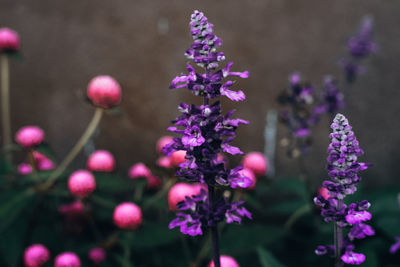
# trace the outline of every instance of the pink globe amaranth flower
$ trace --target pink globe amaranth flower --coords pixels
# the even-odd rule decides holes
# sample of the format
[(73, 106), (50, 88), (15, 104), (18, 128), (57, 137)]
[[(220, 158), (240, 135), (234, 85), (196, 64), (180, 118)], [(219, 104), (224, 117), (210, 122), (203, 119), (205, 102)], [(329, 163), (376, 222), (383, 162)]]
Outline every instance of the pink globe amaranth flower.
[(89, 156), (87, 163), (87, 168), (92, 171), (109, 172), (113, 171), (115, 167), (115, 161), (114, 157), (109, 151), (103, 150), (97, 150)]
[(328, 189), (324, 187), (320, 187), (318, 191), (318, 195), (322, 196), (325, 200), (328, 200), (329, 196), (330, 198), (329, 191)]
[(165, 156), (161, 156), (163, 157), (159, 157), (156, 163), (159, 166), (165, 168), (171, 168), (172, 166), (171, 161), (171, 157)]
[(32, 168), (30, 164), (26, 163), (22, 163), (18, 165), (18, 173), (22, 175), (27, 175), (31, 173), (32, 172)]
[(185, 183), (178, 183), (176, 184), (170, 188), (168, 195), (168, 199), (169, 209), (173, 211), (177, 210), (176, 204), (184, 200), (186, 196), (190, 197), (190, 196), (199, 194), (201, 189), (198, 184), (194, 185), (189, 184)]
[(265, 175), (267, 168), (267, 163), (266, 159), (262, 153), (258, 152), (250, 152), (244, 156), (242, 163), (243, 167), (252, 170), (253, 172), (256, 176), (260, 176)]
[(45, 155), (37, 151), (34, 151), (33, 154), (37, 168), (42, 171), (46, 171), (54, 169), (55, 167), (54, 163)]
[(156, 189), (160, 187), (162, 183), (161, 179), (158, 177), (153, 175), (149, 175), (151, 176), (146, 177), (147, 183), (147, 187), (150, 189)]
[(171, 136), (164, 136), (160, 138), (157, 142), (156, 146), (157, 152), (162, 153), (162, 148), (168, 144), (172, 143), (173, 141), (173, 137)]
[(140, 162), (135, 164), (129, 169), (129, 177), (133, 179), (140, 178), (146, 178), (152, 175), (151, 172), (144, 163)]
[(61, 205), (60, 206), (58, 210), (61, 214), (66, 215), (75, 215), (82, 214), (84, 211), (84, 207), (81, 201), (76, 201), (69, 204), (65, 204)]
[(18, 130), (15, 137), (16, 142), (22, 146), (28, 148), (38, 145), (44, 140), (44, 136), (45, 136), (44, 132), (40, 127), (36, 126), (25, 126)]
[(113, 78), (109, 76), (97, 76), (91, 80), (88, 86), (87, 92), (88, 98), (92, 101), (94, 105), (104, 108), (110, 108), (119, 105), (121, 101), (121, 88), (117, 81)]
[[(220, 258), (221, 267), (240, 267), (239, 265), (233, 257), (226, 255), (221, 255)], [(211, 261), (208, 266), (209, 267), (215, 267), (214, 263), (215, 262)]]
[(24, 257), (25, 266), (30, 267), (39, 267), (45, 263), (50, 259), (50, 253), (48, 249), (44, 246), (41, 244), (35, 244), (30, 246), (25, 250)]
[(71, 252), (65, 252), (61, 254), (60, 254), (56, 257), (54, 267), (81, 267), (81, 263), (79, 258), (75, 253)]
[(0, 52), (11, 52), (18, 51), (20, 48), (20, 43), (19, 36), (17, 32), (11, 29), (7, 28), (1, 28), (0, 31)]
[(89, 251), (89, 259), (94, 262), (95, 265), (102, 263), (106, 258), (106, 253), (104, 249), (100, 248), (94, 248)]
[(252, 184), (246, 188), (245, 189), (253, 190), (254, 189), (256, 185), (257, 179), (255, 175), (252, 170), (248, 169), (249, 168), (245, 168), (241, 170), (240, 169), (239, 174), (248, 178), (252, 181)]
[(96, 182), (94, 177), (89, 171), (85, 170), (78, 170), (71, 174), (68, 181), (68, 187), (72, 195), (80, 197), (85, 197), (87, 196), (95, 190), (96, 186)]
[(182, 150), (180, 150), (173, 152), (171, 155), (171, 164), (173, 167), (177, 167), (180, 164), (186, 161), (185, 157), (186, 155), (186, 151)]
[(140, 208), (140, 207), (133, 203), (129, 202), (124, 202), (116, 207), (113, 214), (113, 220), (116, 225), (122, 229), (127, 230), (134, 230), (138, 228), (141, 224), (142, 222), (142, 212)]

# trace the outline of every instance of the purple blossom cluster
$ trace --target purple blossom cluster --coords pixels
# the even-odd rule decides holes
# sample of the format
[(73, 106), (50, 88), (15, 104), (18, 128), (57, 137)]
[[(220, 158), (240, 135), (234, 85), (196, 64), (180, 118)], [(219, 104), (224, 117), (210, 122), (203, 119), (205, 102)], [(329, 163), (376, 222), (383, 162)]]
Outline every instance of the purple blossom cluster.
[[(217, 70), (220, 64), (225, 58), (224, 53), (216, 51), (222, 44), (222, 40), (213, 33), (213, 26), (201, 12), (195, 10), (191, 17), (190, 25), (193, 42), (190, 49), (186, 51), (185, 56), (193, 61), (203, 72), (198, 72), (191, 64), (187, 65), (188, 73), (175, 77), (172, 82), (170, 88), (187, 88), (195, 95), (203, 97), (203, 105), (181, 103), (178, 108), (182, 115), (172, 122), (176, 125), (168, 128), (182, 137), (175, 137), (172, 142), (163, 148), (163, 152), (167, 155), (171, 155), (175, 151), (182, 150), (186, 151), (186, 161), (179, 165), (178, 176), (188, 181), (206, 184), (210, 187), (225, 186), (245, 188), (251, 185), (253, 181), (239, 173), (241, 166), (231, 169), (226, 168), (223, 160), (218, 157), (219, 153), (224, 152), (235, 155), (244, 153), (238, 148), (230, 144), (234, 139), (236, 130), (240, 124), (249, 124), (243, 119), (231, 118), (234, 112), (233, 110), (222, 116), (222, 109), (219, 101), (212, 102), (212, 100), (224, 95), (233, 101), (243, 101), (246, 97), (242, 91), (234, 91), (230, 89), (235, 82), (225, 79), (234, 76), (245, 78), (249, 76), (248, 71), (240, 72), (231, 72), (233, 62), (229, 62), (224, 68)], [(225, 218), (228, 222), (240, 222), (239, 216), (245, 216), (250, 218), (249, 212), (242, 207), (242, 203), (228, 203), (226, 199), (213, 202), (208, 200), (207, 194), (202, 194), (187, 199), (179, 205), (181, 211), (186, 213), (179, 213), (178, 218), (171, 222), (170, 228), (179, 226), (184, 234), (195, 235), (202, 234), (202, 228), (214, 225)]]
[(324, 114), (336, 114), (336, 112), (344, 107), (344, 97), (338, 88), (336, 80), (330, 76), (325, 77), (324, 84), (318, 97), (314, 86), (308, 83), (301, 82), (301, 77), (299, 73), (295, 73), (289, 76), (289, 86), (279, 97), (279, 102), (282, 104), (290, 107), (290, 109), (285, 110), (280, 113), (280, 119), (287, 127), (292, 135), (290, 139), (292, 141), (291, 148), (288, 154), (293, 155), (292, 150), (299, 148), (302, 153), (307, 152), (311, 143), (311, 137), (312, 127), (316, 125)]
[(360, 63), (361, 60), (367, 57), (372, 53), (375, 53), (378, 49), (378, 45), (372, 41), (373, 29), (373, 20), (369, 17), (365, 17), (361, 23), (361, 25), (357, 33), (353, 36), (348, 39), (347, 45), (350, 56), (351, 57), (342, 59), (341, 63), (345, 73), (347, 82), (350, 83), (354, 82), (357, 76), (357, 75), (365, 73), (365, 69)]
[(221, 198), (213, 208), (210, 205), (208, 196), (205, 190), (201, 190), (200, 195), (185, 198), (187, 199), (177, 204), (177, 208), (181, 211), (185, 211), (186, 213), (181, 212), (177, 213), (177, 218), (172, 221), (169, 225), (170, 229), (177, 227), (180, 227), (181, 232), (188, 235), (194, 236), (203, 234), (203, 230), (205, 226), (212, 227), (225, 220), (228, 223), (241, 223), (243, 217), (252, 218), (248, 210), (242, 206), (244, 202), (242, 201), (231, 204), (227, 198)]
[[(362, 180), (357, 172), (367, 169), (370, 164), (357, 162), (358, 159), (363, 153), (348, 121), (342, 114), (337, 114), (331, 126), (333, 131), (330, 135), (331, 142), (328, 148), (327, 170), (330, 180), (324, 181), (322, 186), (329, 190), (329, 197), (327, 200), (321, 196), (314, 197), (315, 204), (321, 207), (321, 214), (324, 218), (325, 222), (333, 222), (338, 229), (334, 235), (342, 235), (342, 228), (349, 228), (347, 234), (343, 239), (341, 236), (334, 242), (340, 242), (335, 246), (331, 245), (325, 246), (318, 246), (315, 252), (319, 255), (327, 254), (331, 256), (339, 255), (341, 260), (348, 264), (361, 264), (365, 259), (365, 255), (353, 252), (354, 248), (353, 241), (356, 239), (361, 239), (375, 234), (374, 228), (364, 223), (373, 217), (368, 211), (370, 204), (366, 199), (358, 203), (353, 203), (346, 205), (343, 200), (346, 196), (352, 194), (357, 190), (356, 185)], [(335, 250), (339, 247), (339, 251)]]

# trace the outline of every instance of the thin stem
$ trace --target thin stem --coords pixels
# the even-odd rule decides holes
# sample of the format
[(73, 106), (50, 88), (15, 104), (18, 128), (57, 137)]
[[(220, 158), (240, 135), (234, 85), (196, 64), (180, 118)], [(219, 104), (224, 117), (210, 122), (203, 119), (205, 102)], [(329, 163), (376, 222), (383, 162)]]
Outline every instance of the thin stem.
[(92, 119), (85, 131), (81, 137), (69, 153), (60, 164), (56, 169), (50, 176), (44, 186), (44, 190), (50, 188), (59, 177), (65, 170), (68, 166), (75, 158), (79, 153), (91, 137), (95, 131), (101, 120), (103, 113), (104, 109), (97, 107), (94, 114)]
[(12, 163), (11, 147), (12, 143), (11, 132), (10, 109), (10, 103), (9, 80), (9, 67), (8, 56), (4, 53), (0, 55), (1, 61), (1, 85), (2, 117), (2, 126), (3, 132), (2, 136), (3, 140), (3, 148), (5, 153), (5, 157), (8, 162)]
[(28, 152), (27, 152), (29, 163), (32, 169), (32, 173), (33, 179), (37, 182), (39, 181), (39, 177), (37, 172), (38, 170), (36, 162), (34, 156), (33, 150), (31, 149), (30, 148)]
[[(213, 248), (213, 256), (214, 266), (217, 267), (221, 267), (220, 262), (219, 242), (218, 229), (217, 225), (215, 225), (211, 227), (212, 242)], [(209, 185), (208, 186), (208, 191), (210, 204), (210, 208), (213, 212), (214, 211), (215, 199), (215, 189), (213, 186)]]
[[(339, 226), (337, 221), (335, 221), (334, 224), (334, 235), (335, 255), (335, 267), (342, 267), (343, 265), (343, 263), (341, 259), (341, 254), (342, 246), (343, 240), (342, 242), (343, 236), (342, 228)], [(342, 209), (343, 205), (343, 199), (338, 199), (337, 210), (338, 210)]]

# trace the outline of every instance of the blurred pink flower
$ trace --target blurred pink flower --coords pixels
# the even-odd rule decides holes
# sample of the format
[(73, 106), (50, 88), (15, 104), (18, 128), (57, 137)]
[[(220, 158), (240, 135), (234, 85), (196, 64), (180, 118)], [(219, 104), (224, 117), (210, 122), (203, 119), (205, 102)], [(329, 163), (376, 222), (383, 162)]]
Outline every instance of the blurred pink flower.
[(113, 78), (109, 76), (97, 76), (91, 80), (88, 86), (87, 94), (89, 98), (93, 103), (95, 105), (104, 108), (110, 108), (119, 105), (121, 101), (121, 90), (120, 86), (117, 81)]

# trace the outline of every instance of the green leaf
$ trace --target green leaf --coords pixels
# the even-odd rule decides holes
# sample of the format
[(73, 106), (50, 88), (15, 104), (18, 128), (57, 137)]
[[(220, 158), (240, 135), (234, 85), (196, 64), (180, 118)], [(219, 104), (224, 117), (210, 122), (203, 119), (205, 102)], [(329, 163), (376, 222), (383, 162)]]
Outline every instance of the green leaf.
[(285, 233), (283, 228), (275, 226), (269, 225), (255, 225), (253, 224), (248, 226), (235, 225), (229, 226), (226, 232), (222, 234), (221, 241), (221, 249), (224, 253), (231, 254), (242, 253), (252, 251), (258, 247), (263, 245), (267, 245), (272, 243), (283, 237)]
[(32, 203), (35, 197), (34, 192), (32, 189), (29, 188), (22, 191), (17, 191), (19, 192), (12, 191), (2, 195), (0, 199), (0, 233), (2, 233), (8, 226), (14, 222), (27, 207), (32, 208)]
[(22, 260), (22, 257), (24, 249), (24, 239), (28, 226), (28, 220), (20, 219), (14, 222), (11, 227), (8, 228), (6, 232), (1, 233), (0, 244), (0, 256), (3, 261), (7, 263), (9, 267), (17, 266), (18, 262)]
[(147, 223), (140, 229), (136, 233), (132, 245), (133, 248), (137, 250), (143, 250), (159, 246), (168, 244), (174, 242), (179, 239), (180, 232), (168, 229), (168, 224), (163, 224)]
[(273, 186), (276, 190), (283, 192), (294, 194), (299, 196), (306, 200), (308, 199), (308, 192), (307, 187), (304, 181), (298, 178), (281, 178), (276, 181)]
[(267, 250), (262, 247), (258, 247), (257, 249), (257, 253), (261, 264), (263, 267), (283, 267), (286, 266), (279, 262), (271, 252)]
[(282, 202), (275, 204), (271, 205), (267, 210), (267, 211), (272, 213), (283, 214), (287, 215), (295, 213), (296, 211), (300, 209), (307, 204), (305, 201), (297, 200), (290, 200), (288, 201)]
[(135, 185), (134, 185), (133, 181), (132, 181), (127, 178), (125, 178), (110, 174), (97, 173), (95, 174), (96, 178), (96, 183), (97, 189), (95, 189), (99, 192), (106, 193), (115, 193), (122, 194), (125, 192), (132, 192), (133, 195)]

